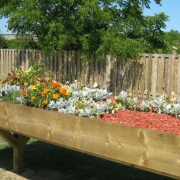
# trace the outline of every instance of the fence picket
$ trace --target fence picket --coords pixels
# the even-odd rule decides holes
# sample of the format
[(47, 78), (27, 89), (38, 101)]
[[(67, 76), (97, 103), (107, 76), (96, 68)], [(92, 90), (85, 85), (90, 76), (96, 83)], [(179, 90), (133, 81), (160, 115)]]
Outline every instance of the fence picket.
[(163, 94), (163, 88), (164, 74), (164, 56), (162, 55), (160, 56), (159, 56), (157, 60), (158, 64), (158, 70), (157, 74), (158, 72), (157, 77), (157, 96), (159, 96)]

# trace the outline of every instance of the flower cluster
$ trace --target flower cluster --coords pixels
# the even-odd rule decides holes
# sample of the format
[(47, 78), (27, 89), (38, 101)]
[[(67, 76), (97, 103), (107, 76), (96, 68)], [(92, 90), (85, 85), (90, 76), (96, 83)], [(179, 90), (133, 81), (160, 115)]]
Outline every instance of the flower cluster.
[(63, 113), (69, 113), (75, 115), (81, 116), (85, 116), (91, 118), (96, 118), (101, 116), (105, 112), (109, 112), (109, 108), (111, 105), (111, 100), (107, 100), (110, 94), (104, 89), (100, 89), (96, 86), (92, 89), (82, 86), (79, 82), (75, 81), (74, 83), (69, 85), (69, 83), (63, 84), (54, 80), (50, 78), (44, 78), (36, 76), (31, 71), (35, 72), (31, 66), (31, 69), (27, 71), (21, 71), (16, 73), (12, 72), (3, 82), (3, 86), (0, 87), (0, 98), (4, 101), (8, 101), (19, 104), (33, 107), (42, 108)]
[(153, 98), (149, 100), (141, 100), (136, 97), (132, 97), (130, 93), (129, 95), (127, 92), (122, 91), (116, 98), (116, 104), (115, 106), (119, 109), (127, 109), (140, 111), (147, 112), (151, 111), (159, 114), (163, 113), (178, 117), (180, 117), (180, 103), (178, 102), (178, 98), (176, 94), (173, 92), (172, 92), (170, 97), (168, 97), (165, 95), (163, 95), (159, 97)]
[(114, 113), (121, 109), (127, 109), (147, 112), (150, 111), (158, 113), (164, 113), (172, 115), (180, 118), (180, 103), (178, 102), (178, 98), (176, 94), (172, 93), (170, 97), (164, 96), (159, 97), (148, 100), (141, 100), (124, 91), (121, 91), (118, 96), (116, 96), (114, 101), (110, 100), (109, 97), (112, 93), (108, 93), (106, 89), (100, 89), (96, 82), (92, 89), (85, 87), (77, 81), (71, 84), (67, 83), (63, 84), (54, 80), (50, 78), (44, 78), (41, 71), (46, 72), (41, 68), (35, 69), (34, 67), (30, 67), (28, 71), (21, 70), (16, 73), (12, 71), (2, 82), (2, 86), (0, 86), (0, 100), (16, 103), (33, 107), (42, 108), (53, 111), (57, 111), (61, 113), (65, 113), (92, 118), (97, 118), (103, 115), (105, 112), (110, 113)]

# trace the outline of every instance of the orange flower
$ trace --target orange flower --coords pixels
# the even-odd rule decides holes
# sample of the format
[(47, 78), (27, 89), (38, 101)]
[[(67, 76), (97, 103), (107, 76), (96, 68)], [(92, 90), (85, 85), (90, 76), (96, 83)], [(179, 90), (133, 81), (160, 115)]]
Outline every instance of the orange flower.
[(44, 91), (42, 92), (46, 93), (50, 91), (49, 90), (48, 88), (44, 88)]
[(26, 87), (25, 86), (21, 86), (20, 89), (24, 90)]
[(53, 88), (61, 87), (63, 85), (61, 83), (54, 81), (53, 81), (51, 85)]
[(47, 105), (48, 104), (48, 100), (44, 100), (43, 103), (45, 105)]
[(67, 93), (67, 89), (68, 88), (64, 87), (60, 89), (59, 92), (64, 95), (69, 95), (68, 91)]
[(56, 99), (60, 96), (56, 93), (57, 94), (53, 94), (53, 98)]
[(42, 97), (44, 97), (46, 93), (44, 93), (44, 90), (43, 92), (39, 92), (39, 95), (40, 93)]
[(27, 94), (27, 92), (19, 92), (19, 94), (23, 95), (21, 96), (26, 96)]
[(35, 98), (35, 96), (32, 96), (31, 98), (32, 102)]

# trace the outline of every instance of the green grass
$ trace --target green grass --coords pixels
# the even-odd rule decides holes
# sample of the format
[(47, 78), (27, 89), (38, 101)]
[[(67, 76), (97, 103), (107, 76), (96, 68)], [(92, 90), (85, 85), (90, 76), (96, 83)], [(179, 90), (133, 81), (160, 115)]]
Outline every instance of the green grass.
[[(33, 177), (28, 176), (21, 174), (25, 177), (32, 180), (36, 179), (35, 175), (39, 177), (39, 179), (46, 179), (45, 177), (41, 178), (39, 174), (42, 170), (45, 172), (51, 172), (53, 177), (53, 173), (56, 173), (57, 176), (53, 179), (74, 180), (120, 180), (118, 179), (125, 180), (135, 179), (140, 180), (140, 179), (151, 180), (170, 180), (170, 178), (145, 171), (113, 162), (102, 159), (92, 156), (77, 152), (53, 145), (32, 139), (31, 139), (25, 148), (24, 157), (24, 162), (25, 170), (30, 169), (33, 173)], [(11, 147), (5, 142), (0, 138), (0, 168), (11, 170), (12, 168), (12, 154), (13, 152)]]

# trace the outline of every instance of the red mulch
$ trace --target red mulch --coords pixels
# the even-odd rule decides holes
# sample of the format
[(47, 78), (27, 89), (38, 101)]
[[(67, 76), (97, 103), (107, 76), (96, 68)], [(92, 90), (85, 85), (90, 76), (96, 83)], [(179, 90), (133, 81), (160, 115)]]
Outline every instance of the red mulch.
[(162, 132), (167, 132), (167, 133), (180, 135), (180, 118), (177, 118), (170, 115), (164, 114), (159, 114), (152, 112), (145, 112), (126, 110), (120, 110), (114, 114), (109, 114), (105, 113), (101, 120), (106, 121), (112, 122), (114, 123), (127, 125), (137, 127), (150, 129), (155, 130)]
[(137, 127), (150, 129), (168, 133), (172, 134), (176, 134), (180, 135), (180, 118), (178, 118), (165, 114), (158, 114), (151, 112), (144, 112), (125, 110), (120, 110), (114, 114), (109, 114), (105, 113), (101, 120), (106, 121), (112, 122), (114, 123), (127, 125)]

